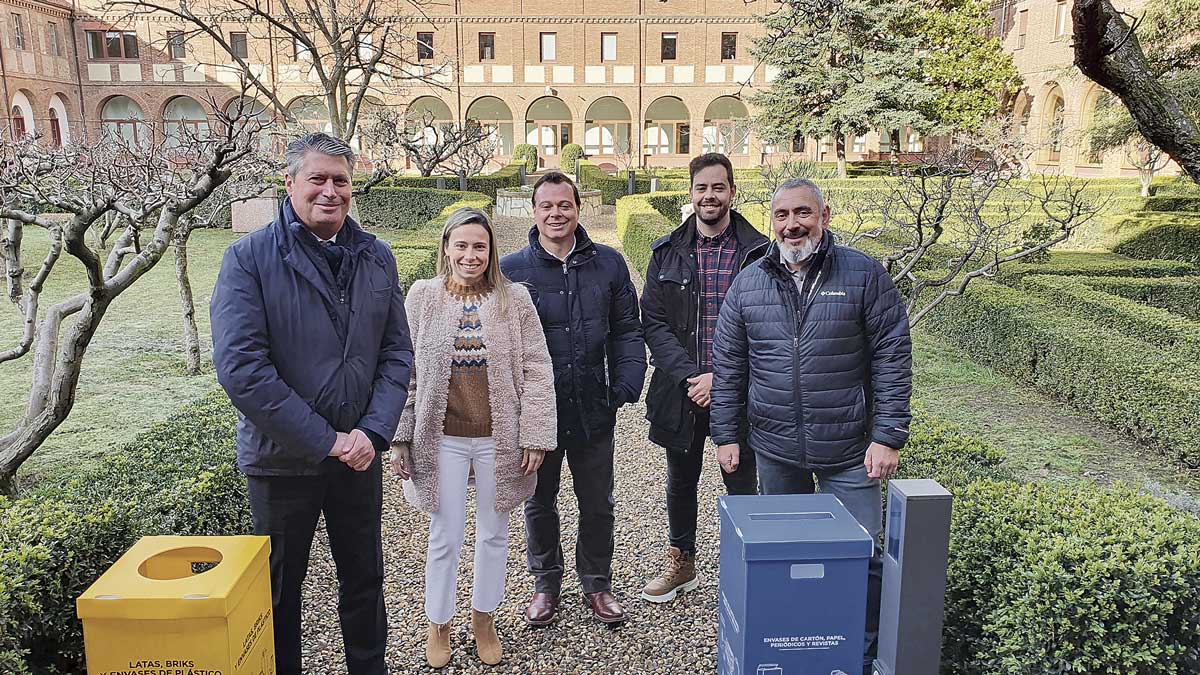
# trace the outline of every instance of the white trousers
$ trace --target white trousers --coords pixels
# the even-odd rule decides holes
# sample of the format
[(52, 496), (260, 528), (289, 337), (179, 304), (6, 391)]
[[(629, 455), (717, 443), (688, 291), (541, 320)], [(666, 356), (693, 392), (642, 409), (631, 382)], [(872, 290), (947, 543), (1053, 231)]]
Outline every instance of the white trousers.
[(492, 438), (468, 438), (445, 436), (442, 441), (439, 457), (439, 510), (431, 514), (431, 519), (426, 568), (426, 614), (431, 623), (447, 624), (454, 615), (460, 552), (465, 536), (468, 477), (473, 468), (476, 488), (476, 531), (472, 606), (477, 611), (491, 613), (497, 609), (505, 594), (509, 513), (496, 513), (495, 446)]

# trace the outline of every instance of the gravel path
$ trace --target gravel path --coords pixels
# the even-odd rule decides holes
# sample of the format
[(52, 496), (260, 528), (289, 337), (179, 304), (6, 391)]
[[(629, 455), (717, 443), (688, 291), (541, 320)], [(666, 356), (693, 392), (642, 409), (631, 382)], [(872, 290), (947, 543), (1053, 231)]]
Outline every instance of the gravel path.
[[(563, 546), (567, 567), (559, 620), (551, 626), (537, 629), (526, 626), (520, 617), (533, 586), (525, 567), (524, 531), (520, 508), (511, 518), (507, 596), (496, 617), (505, 652), (504, 661), (497, 667), (484, 666), (476, 657), (469, 629), (470, 582), (473, 557), (474, 515), (471, 508), (459, 575), (459, 612), (454, 619), (452, 661), (448, 667), (436, 672), (424, 664), (424, 641), (427, 624), (423, 609), (423, 575), (428, 517), (403, 503), (399, 480), (385, 473), (383, 522), (386, 572), (385, 591), (390, 626), (388, 660), (391, 673), (509, 673), (518, 674), (598, 673), (711, 673), (716, 671), (717, 518), (716, 497), (724, 492), (713, 461), (702, 476), (700, 520), (698, 527), (700, 588), (666, 605), (647, 604), (638, 597), (642, 584), (658, 572), (666, 550), (665, 469), (664, 451), (648, 442), (644, 404), (623, 407), (617, 421), (616, 482), (617, 517), (614, 592), (625, 603), (630, 619), (623, 625), (612, 629), (592, 619), (581, 595), (573, 564), (577, 513), (569, 477), (564, 474), (559, 504), (563, 523)], [(306, 589), (306, 671), (312, 673), (345, 673), (340, 632), (337, 621), (335, 575), (323, 530), (317, 534)], [(496, 225), (504, 253), (525, 245), (530, 220), (501, 218)], [(612, 214), (585, 224), (594, 240), (612, 246), (618, 246)]]

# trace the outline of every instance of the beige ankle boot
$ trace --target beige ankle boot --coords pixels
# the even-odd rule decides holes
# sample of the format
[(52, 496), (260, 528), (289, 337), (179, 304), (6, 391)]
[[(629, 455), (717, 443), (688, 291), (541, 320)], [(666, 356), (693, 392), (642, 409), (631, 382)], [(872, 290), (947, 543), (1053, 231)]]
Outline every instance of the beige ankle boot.
[(450, 623), (442, 624), (430, 623), (428, 633), (426, 648), (426, 658), (429, 665), (434, 668), (441, 668), (446, 666), (451, 658), (450, 635)]
[(484, 663), (488, 665), (496, 665), (500, 663), (502, 656), (502, 647), (497, 634), (493, 616), (487, 613), (480, 612), (472, 609), (472, 628), (479, 658)]

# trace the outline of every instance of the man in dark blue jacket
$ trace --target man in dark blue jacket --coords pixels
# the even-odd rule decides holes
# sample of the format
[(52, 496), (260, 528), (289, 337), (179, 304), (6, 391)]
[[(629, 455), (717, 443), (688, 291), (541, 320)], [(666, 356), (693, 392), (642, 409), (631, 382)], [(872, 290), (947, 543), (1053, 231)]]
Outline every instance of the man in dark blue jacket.
[(318, 517), (323, 513), (339, 584), (339, 612), (349, 674), (384, 674), (387, 625), (382, 591), (383, 569), (381, 538), (382, 477), (380, 457), (394, 434), (406, 399), (413, 354), (396, 264), (389, 247), (348, 218), (354, 152), (341, 140), (318, 132), (293, 141), (287, 148), (286, 199), (275, 222), (231, 245), (225, 254), (210, 306), (216, 376), (238, 410), (237, 462), (247, 479), (255, 533), (271, 537), (270, 561), (277, 674), (300, 675), (302, 588)]
[(526, 610), (525, 620), (535, 626), (552, 622), (558, 609), (564, 567), (557, 502), (563, 457), (569, 463), (580, 513), (575, 566), (586, 598), (596, 618), (611, 624), (625, 620), (625, 611), (612, 593), (611, 566), (614, 547), (614, 415), (620, 406), (639, 399), (647, 366), (636, 295), (624, 258), (612, 248), (593, 243), (578, 222), (580, 199), (575, 185), (562, 173), (550, 172), (534, 185), (533, 203), (536, 226), (530, 230), (528, 247), (504, 257), (500, 263), (507, 278), (529, 287), (545, 333), (554, 368), (558, 424), (558, 452), (548, 453), (538, 472), (536, 493), (525, 504), (527, 561), (535, 580), (535, 591)]
[[(699, 585), (695, 567), (698, 491), (705, 445), (709, 434), (709, 406), (712, 380), (711, 351), (719, 310), (730, 284), (741, 270), (761, 257), (770, 242), (741, 215), (730, 207), (737, 193), (731, 161), (723, 154), (711, 153), (698, 156), (689, 165), (693, 214), (671, 233), (654, 242), (641, 302), (644, 332), (654, 369), (646, 399), (649, 439), (667, 450), (666, 500), (670, 543), (663, 571), (642, 589), (642, 599), (662, 604)], [(757, 471), (750, 453), (734, 472), (722, 474), (728, 494), (757, 494)]]
[(831, 213), (818, 187), (806, 179), (786, 181), (774, 194), (769, 215), (776, 238), (764, 258), (738, 275), (725, 297), (713, 349), (714, 375), (711, 430), (724, 471), (735, 471), (744, 452), (754, 452), (763, 494), (813, 492), (815, 477), (823, 491), (837, 496), (878, 543), (871, 563), (864, 672), (868, 672), (877, 636), (881, 563), (878, 541), (882, 526), (880, 482), (895, 473), (901, 449), (909, 437), (911, 382), (911, 344), (905, 304), (883, 266), (862, 252), (836, 245), (828, 228)]

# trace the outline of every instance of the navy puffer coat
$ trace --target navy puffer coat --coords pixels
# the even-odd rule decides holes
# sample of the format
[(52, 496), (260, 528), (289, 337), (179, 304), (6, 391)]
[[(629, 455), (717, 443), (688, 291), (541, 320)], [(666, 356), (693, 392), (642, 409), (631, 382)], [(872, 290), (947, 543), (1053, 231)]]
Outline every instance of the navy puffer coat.
[(856, 250), (834, 244), (832, 234), (827, 232), (807, 272), (803, 299), (789, 269), (780, 261), (778, 244), (772, 244), (765, 257), (736, 276), (723, 304), (714, 341), (711, 434), (717, 445), (747, 441), (753, 451), (801, 468), (840, 471), (862, 463), (866, 448), (872, 440), (900, 450), (909, 436), (911, 383), (911, 343), (905, 306), (889, 275), (878, 261)]
[(536, 225), (529, 233), (529, 246), (503, 257), (500, 268), (510, 280), (528, 287), (544, 329), (554, 370), (560, 445), (582, 442), (594, 435), (613, 431), (617, 408), (640, 399), (647, 364), (637, 297), (624, 257), (613, 248), (593, 243), (581, 225), (576, 231), (576, 248), (564, 263), (540, 246)]

